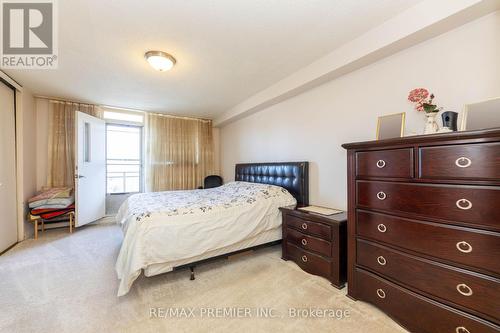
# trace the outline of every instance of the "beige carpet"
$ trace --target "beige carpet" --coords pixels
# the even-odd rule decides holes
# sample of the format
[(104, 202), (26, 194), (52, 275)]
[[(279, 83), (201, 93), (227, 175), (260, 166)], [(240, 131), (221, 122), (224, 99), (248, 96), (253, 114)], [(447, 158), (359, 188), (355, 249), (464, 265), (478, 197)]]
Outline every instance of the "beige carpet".
[[(199, 266), (195, 281), (190, 281), (188, 269), (150, 278), (140, 277), (126, 297), (116, 298), (117, 282), (114, 266), (121, 240), (121, 232), (116, 225), (95, 225), (82, 228), (70, 236), (65, 229), (46, 231), (39, 240), (28, 240), (19, 244), (0, 258), (0, 332), (242, 332), (406, 332), (382, 313), (368, 304), (353, 301), (345, 296), (345, 290), (339, 291), (331, 286), (327, 280), (304, 273), (294, 263), (281, 261), (279, 246), (263, 249), (249, 255), (230, 260), (223, 260)], [(289, 308), (310, 308), (331, 310), (337, 309), (349, 312), (349, 317), (344, 319), (320, 318), (290, 318)], [(151, 308), (165, 309), (193, 308), (196, 318), (151, 318)], [(218, 318), (206, 318), (212, 308), (240, 308), (241, 312), (250, 311), (250, 317), (237, 318)], [(272, 309), (274, 318), (255, 318), (257, 308)]]

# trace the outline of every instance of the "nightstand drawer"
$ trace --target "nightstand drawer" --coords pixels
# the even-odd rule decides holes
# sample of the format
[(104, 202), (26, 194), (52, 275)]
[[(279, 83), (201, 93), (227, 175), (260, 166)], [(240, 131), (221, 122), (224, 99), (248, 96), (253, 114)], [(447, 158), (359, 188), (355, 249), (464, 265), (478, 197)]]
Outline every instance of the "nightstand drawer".
[(287, 235), (287, 239), (290, 243), (306, 250), (311, 250), (328, 257), (332, 256), (331, 249), (331, 243), (328, 241), (302, 233), (291, 228), (287, 228), (286, 233)]
[(409, 148), (403, 149), (386, 150), (376, 151), (360, 152), (356, 153), (356, 177), (374, 177), (397, 178), (413, 178), (414, 173), (413, 170), (413, 149)]
[(330, 280), (332, 273), (332, 262), (328, 259), (319, 255), (314, 254), (308, 251), (302, 249), (288, 242), (286, 245), (288, 257), (300, 266), (303, 270), (312, 274), (322, 276)]
[(291, 227), (295, 229), (299, 230), (303, 233), (314, 236), (322, 238), (326, 240), (331, 240), (331, 230), (330, 226), (324, 224), (318, 223), (303, 219), (290, 215), (288, 215), (286, 221), (287, 227)]
[(302, 269), (312, 274), (318, 275), (327, 278), (335, 288), (343, 288), (345, 284), (347, 273), (346, 269), (347, 265), (347, 244), (346, 240), (347, 228), (346, 214), (344, 213), (331, 215), (327, 216), (301, 210), (285, 208), (279, 208), (283, 215), (282, 230), (283, 237), (282, 246), (282, 260), (294, 260)]

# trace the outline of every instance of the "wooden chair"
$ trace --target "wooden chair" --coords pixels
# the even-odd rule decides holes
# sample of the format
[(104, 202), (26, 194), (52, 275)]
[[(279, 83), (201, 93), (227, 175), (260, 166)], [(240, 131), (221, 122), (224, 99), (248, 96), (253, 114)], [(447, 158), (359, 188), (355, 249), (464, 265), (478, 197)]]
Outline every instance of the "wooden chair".
[[(41, 231), (44, 232), (45, 230), (45, 220), (38, 216), (34, 216), (30, 214), (28, 214), (28, 220), (34, 224), (34, 239), (38, 239), (38, 229), (40, 224), (41, 226)], [(75, 226), (74, 212), (70, 212), (68, 213), (69, 221), (69, 229), (70, 233), (73, 233), (73, 229)]]

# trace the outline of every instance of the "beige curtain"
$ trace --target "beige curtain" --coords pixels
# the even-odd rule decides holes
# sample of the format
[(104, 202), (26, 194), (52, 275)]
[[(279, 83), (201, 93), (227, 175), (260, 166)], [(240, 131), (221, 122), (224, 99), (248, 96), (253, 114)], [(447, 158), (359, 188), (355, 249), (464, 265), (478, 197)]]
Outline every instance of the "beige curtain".
[(75, 161), (74, 157), (75, 137), (75, 112), (80, 111), (96, 117), (102, 118), (102, 111), (99, 107), (92, 105), (69, 102), (55, 101), (49, 100), (49, 132), (48, 155), (48, 166), (47, 187), (74, 186), (74, 179)]
[(146, 182), (148, 191), (160, 191), (171, 190), (194, 189), (203, 184), (204, 177), (214, 173), (214, 153), (212, 131), (212, 122), (207, 120), (184, 118), (147, 113), (146, 118)]

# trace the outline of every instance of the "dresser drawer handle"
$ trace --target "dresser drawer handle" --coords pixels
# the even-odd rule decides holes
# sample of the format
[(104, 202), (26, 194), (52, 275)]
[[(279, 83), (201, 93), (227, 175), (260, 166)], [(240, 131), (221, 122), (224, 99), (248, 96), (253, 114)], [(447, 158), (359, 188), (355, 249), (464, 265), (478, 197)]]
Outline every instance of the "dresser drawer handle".
[(305, 245), (303, 246), (307, 245), (307, 240), (306, 239), (302, 239), (301, 241), (302, 245)]
[(456, 243), (456, 247), (459, 251), (464, 253), (468, 253), (472, 252), (472, 246), (468, 243), (464, 241), (461, 241)]
[(387, 196), (385, 195), (387, 194), (382, 191), (381, 191), (376, 194), (378, 195), (376, 195), (379, 200), (385, 200)]
[(382, 299), (383, 299), (387, 296), (386, 295), (384, 291), (384, 290), (381, 289), (377, 289), (376, 292), (378, 297)]
[(376, 166), (381, 169), (385, 167), (386, 166), (386, 162), (383, 160), (379, 160), (376, 162)]
[(460, 209), (464, 210), (468, 210), (472, 208), (472, 202), (466, 199), (460, 199), (456, 201), (456, 206)]
[(303, 262), (307, 262), (308, 260), (307, 256), (305, 255), (304, 254), (301, 258)]
[(385, 225), (383, 224), (379, 224), (377, 227), (378, 231), (384, 233), (385, 233), (387, 229)]
[(378, 256), (377, 258), (377, 262), (381, 265), (383, 266), (386, 265), (386, 259), (382, 256)]
[(308, 226), (306, 223), (302, 223), (301, 227), (303, 230), (307, 230)]
[(470, 331), (464, 327), (462, 326), (458, 327), (456, 327), (456, 333), (470, 333)]
[(460, 167), (461, 168), (465, 168), (469, 167), (472, 163), (472, 162), (469, 158), (465, 157), (459, 157), (455, 162), (456, 166)]
[(471, 288), (465, 284), (461, 283), (463, 284), (458, 284), (456, 287), (457, 291), (461, 294), (465, 296), (469, 296), (473, 295), (473, 292)]

